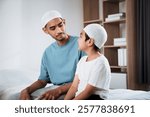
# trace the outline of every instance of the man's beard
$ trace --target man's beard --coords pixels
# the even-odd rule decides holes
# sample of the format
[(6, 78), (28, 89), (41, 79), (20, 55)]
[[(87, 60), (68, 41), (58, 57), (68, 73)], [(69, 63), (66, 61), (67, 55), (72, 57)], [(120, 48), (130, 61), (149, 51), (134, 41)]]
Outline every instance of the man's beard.
[(56, 40), (58, 41), (62, 41), (66, 38), (66, 34), (64, 33), (65, 32), (61, 33), (56, 36)]

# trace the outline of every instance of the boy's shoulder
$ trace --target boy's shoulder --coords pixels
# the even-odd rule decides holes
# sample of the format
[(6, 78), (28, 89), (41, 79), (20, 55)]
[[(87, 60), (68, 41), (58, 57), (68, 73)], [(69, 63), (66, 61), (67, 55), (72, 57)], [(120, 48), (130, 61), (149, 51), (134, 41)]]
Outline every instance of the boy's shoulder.
[(87, 57), (87, 55), (84, 55), (84, 57), (83, 55), (79, 61), (79, 64), (86, 61)]

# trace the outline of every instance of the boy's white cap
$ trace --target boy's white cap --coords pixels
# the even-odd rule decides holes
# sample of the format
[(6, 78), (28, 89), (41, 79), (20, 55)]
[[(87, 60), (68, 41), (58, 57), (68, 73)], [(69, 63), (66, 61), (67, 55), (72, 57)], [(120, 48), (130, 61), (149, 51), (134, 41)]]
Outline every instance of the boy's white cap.
[(90, 24), (88, 25), (83, 29), (89, 37), (94, 39), (94, 43), (99, 49), (104, 45), (107, 40), (107, 33), (105, 29), (99, 24)]
[(57, 11), (56, 10), (53, 10), (46, 12), (41, 19), (42, 27), (43, 29), (47, 23), (51, 20), (57, 18), (62, 18), (61, 14)]

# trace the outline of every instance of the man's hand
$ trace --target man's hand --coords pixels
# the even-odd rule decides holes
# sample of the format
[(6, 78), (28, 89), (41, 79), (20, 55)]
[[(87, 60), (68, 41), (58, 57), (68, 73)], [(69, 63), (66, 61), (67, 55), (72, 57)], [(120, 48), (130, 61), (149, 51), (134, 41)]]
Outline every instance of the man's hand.
[(27, 89), (23, 89), (25, 90), (22, 90), (19, 98), (21, 100), (30, 100), (31, 98), (30, 94), (28, 93)]
[(38, 80), (36, 81), (28, 87), (21, 91), (20, 98), (22, 100), (30, 100), (31, 98), (30, 94), (37, 90), (38, 89), (45, 87), (47, 83), (47, 81), (42, 80)]
[(61, 94), (61, 92), (57, 87), (56, 89), (50, 90), (41, 95), (38, 99), (41, 100), (55, 100), (59, 98)]

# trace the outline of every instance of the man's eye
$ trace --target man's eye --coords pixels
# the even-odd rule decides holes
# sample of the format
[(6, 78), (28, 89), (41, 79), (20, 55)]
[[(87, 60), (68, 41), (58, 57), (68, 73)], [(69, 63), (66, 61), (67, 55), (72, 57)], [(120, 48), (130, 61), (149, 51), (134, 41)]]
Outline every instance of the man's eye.
[(56, 28), (54, 25), (53, 27), (49, 27), (50, 30), (55, 30)]
[(59, 25), (58, 23), (58, 27), (62, 27), (63, 25), (62, 21)]

